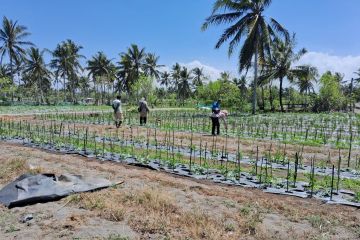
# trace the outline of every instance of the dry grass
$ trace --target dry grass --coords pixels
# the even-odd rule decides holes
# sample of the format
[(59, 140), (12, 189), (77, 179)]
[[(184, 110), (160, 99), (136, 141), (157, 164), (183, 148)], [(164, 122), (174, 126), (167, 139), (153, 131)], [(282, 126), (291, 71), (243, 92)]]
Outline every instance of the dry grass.
[(183, 239), (187, 237), (191, 239), (239, 239), (240, 236), (246, 236), (254, 235), (257, 223), (261, 222), (261, 211), (257, 208), (253, 207), (245, 214), (235, 210), (233, 216), (225, 216), (221, 215), (217, 216), (212, 213), (200, 209), (184, 210), (178, 205), (174, 197), (168, 193), (154, 188), (145, 188), (140, 190), (126, 191), (112, 188), (103, 191), (70, 196), (68, 200), (71, 203), (79, 207), (94, 211), (99, 216), (105, 219), (113, 221), (125, 221), (136, 231), (143, 235), (150, 234), (157, 234), (163, 236), (167, 236), (172, 239)]
[(28, 165), (26, 160), (21, 158), (12, 158), (5, 160), (1, 159), (0, 164), (0, 182), (1, 184), (8, 183), (12, 181), (21, 175), (26, 173), (33, 174), (38, 174), (44, 172), (44, 169), (39, 166), (30, 166)]
[(0, 162), (0, 183), (7, 183), (12, 180), (13, 180), (20, 175), (26, 173), (30, 171), (30, 169), (26, 162), (26, 160), (22, 159), (12, 159), (8, 160), (4, 160)]

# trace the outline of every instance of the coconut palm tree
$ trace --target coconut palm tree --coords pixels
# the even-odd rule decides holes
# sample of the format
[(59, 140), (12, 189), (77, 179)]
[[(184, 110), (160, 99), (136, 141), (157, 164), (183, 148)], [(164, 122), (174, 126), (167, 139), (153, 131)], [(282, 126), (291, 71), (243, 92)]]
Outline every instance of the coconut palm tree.
[(191, 73), (186, 67), (183, 67), (180, 72), (180, 80), (178, 84), (178, 95), (180, 99), (184, 102), (184, 100), (190, 97), (191, 93), (191, 82), (190, 82), (192, 78)]
[(360, 68), (355, 72), (353, 73), (357, 75), (357, 78), (353, 79), (358, 83), (360, 83)]
[(144, 66), (146, 57), (145, 48), (143, 48), (139, 49), (139, 48), (136, 44), (132, 44), (128, 49), (126, 54), (131, 62), (132, 70), (136, 74), (134, 74), (136, 78), (138, 78), (140, 73)]
[(202, 86), (203, 85), (203, 81), (204, 75), (203, 68), (201, 68), (197, 67), (193, 69), (192, 72), (194, 74), (193, 81), (193, 85), (196, 87)]
[(25, 38), (31, 34), (27, 31), (27, 27), (23, 26), (24, 25), (19, 25), (17, 21), (12, 21), (5, 17), (3, 17), (2, 29), (0, 29), (0, 66), (2, 63), (3, 59), (6, 54), (9, 59), (9, 63), (10, 73), (12, 81), (14, 80), (14, 75), (15, 71), (14, 67), (19, 66), (24, 59), (26, 54), (26, 49), (23, 47), (30, 46), (34, 45), (29, 41), (25, 41)]
[(241, 79), (235, 78), (233, 78), (233, 83), (238, 87), (240, 91), (242, 96), (244, 96), (246, 94), (247, 90), (247, 82), (246, 75), (245, 77), (244, 75), (239, 78)]
[(34, 87), (38, 103), (43, 103), (45, 98), (46, 93), (50, 90), (51, 86), (51, 78), (52, 74), (45, 63), (44, 58), (44, 50), (41, 51), (37, 48), (31, 47), (28, 51), (24, 69), (23, 71), (31, 86)]
[(179, 63), (175, 63), (172, 67), (171, 76), (173, 80), (173, 90), (176, 91), (177, 91), (178, 87), (179, 82), (180, 84), (181, 72), (181, 67)]
[(168, 87), (171, 83), (171, 77), (170, 73), (169, 73), (166, 71), (165, 71), (161, 74), (161, 78), (159, 80), (160, 85), (162, 85), (166, 87), (167, 90)]
[(263, 68), (262, 74), (261, 78), (268, 79), (279, 79), (279, 99), (280, 103), (281, 111), (284, 111), (283, 104), (283, 82), (285, 78), (291, 81), (299, 78), (305, 74), (304, 70), (307, 68), (303, 67), (299, 67), (293, 68), (292, 65), (298, 61), (307, 51), (304, 48), (299, 50), (298, 52), (294, 52), (295, 44), (295, 33), (290, 40), (284, 41), (277, 39), (273, 42), (272, 47), (272, 54), (266, 59), (266, 63), (264, 63)]
[(288, 32), (284, 27), (273, 18), (269, 18), (269, 23), (263, 14), (266, 8), (270, 6), (272, 0), (217, 0), (214, 5), (212, 14), (205, 21), (202, 27), (204, 31), (211, 25), (218, 25), (228, 23), (235, 23), (226, 29), (214, 47), (219, 49), (225, 42), (229, 41), (228, 55), (231, 56), (234, 50), (243, 39), (243, 44), (239, 54), (239, 72), (246, 71), (251, 67), (252, 58), (254, 57), (254, 81), (252, 105), (252, 113), (256, 114), (256, 93), (258, 70), (258, 64), (264, 62), (265, 56), (266, 54), (270, 54), (270, 45), (273, 39), (281, 36), (288, 38)]
[(90, 76), (81, 76), (79, 79), (79, 88), (81, 91), (82, 96), (84, 97), (88, 97), (89, 95), (90, 85), (91, 81), (89, 77)]
[[(117, 74), (119, 81), (117, 85), (117, 89), (120, 93), (122, 90), (129, 92), (132, 86), (139, 78), (141, 73), (143, 73), (145, 68), (147, 54), (146, 53), (144, 48), (139, 49), (139, 48), (136, 44), (132, 44), (127, 50), (127, 52), (120, 54), (120, 60), (118, 63), (118, 74)], [(158, 59), (154, 55), (147, 60), (151, 62), (151, 67), (155, 67), (153, 66), (155, 60), (155, 66)], [(152, 69), (156, 69), (156, 67)], [(150, 68), (146, 68), (148, 70)], [(151, 73), (154, 74), (154, 72)]]
[(230, 82), (230, 72), (224, 71), (220, 73), (220, 80), (224, 82)]
[(81, 55), (80, 51), (83, 47), (68, 39), (66, 42), (66, 46), (68, 50), (69, 54), (69, 58), (71, 65), (70, 64), (70, 69), (68, 69), (68, 79), (70, 83), (71, 84), (69, 84), (72, 95), (72, 102), (75, 103), (77, 102), (76, 97), (76, 90), (79, 85), (79, 75), (83, 70), (83, 69), (80, 63), (80, 59), (83, 58), (85, 59), (85, 56)]
[(87, 61), (87, 65), (89, 65), (85, 68), (89, 71), (88, 75), (92, 77), (94, 85), (94, 91), (96, 95), (96, 85), (100, 83), (101, 92), (101, 96), (102, 104), (104, 103), (105, 87), (105, 86), (113, 83), (114, 77), (114, 69), (115, 67), (112, 63), (103, 52), (98, 52), (98, 53), (94, 55), (91, 59)]
[(145, 62), (143, 66), (143, 70), (145, 75), (156, 79), (156, 80), (160, 79), (160, 75), (161, 73), (158, 69), (159, 67), (163, 67), (165, 65), (158, 65), (159, 56), (154, 55), (156, 54), (150, 53), (148, 54), (147, 54), (145, 58)]
[(85, 57), (79, 53), (82, 48), (82, 46), (76, 44), (71, 40), (69, 39), (57, 45), (56, 49), (52, 53), (53, 58), (50, 63), (50, 67), (55, 69), (55, 77), (56, 79), (60, 77), (63, 79), (64, 101), (66, 101), (66, 88), (68, 87), (71, 93), (71, 99), (74, 104), (76, 101), (75, 91), (78, 86), (78, 82), (79, 78), (78, 75), (83, 69), (80, 63), (80, 59)]
[[(317, 77), (319, 76), (317, 68), (309, 65), (303, 65), (305, 66), (301, 66), (295, 67), (294, 71), (298, 77), (297, 76), (296, 85), (298, 86), (300, 93), (304, 94), (309, 95), (312, 90), (313, 94), (315, 92), (314, 87), (314, 83), (318, 82), (317, 81)], [(298, 71), (298, 73), (295, 72)]]
[(117, 78), (118, 76), (117, 92), (118, 90), (119, 94), (123, 91), (129, 92), (131, 87), (131, 85), (135, 83), (135, 78), (132, 69), (132, 65), (130, 59), (130, 57), (126, 54), (121, 54), (120, 56), (120, 60), (118, 63), (118, 68), (117, 66), (118, 71)]

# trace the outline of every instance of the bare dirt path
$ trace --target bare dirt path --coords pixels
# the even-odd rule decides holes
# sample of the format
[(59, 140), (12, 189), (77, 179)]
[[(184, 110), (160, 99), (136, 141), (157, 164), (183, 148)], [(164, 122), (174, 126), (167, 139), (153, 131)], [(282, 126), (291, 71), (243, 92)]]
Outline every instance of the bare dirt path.
[[(225, 186), (203, 181), (195, 181), (191, 179), (176, 177), (165, 173), (108, 162), (100, 162), (77, 156), (56, 154), (26, 147), (0, 142), (0, 186), (5, 184), (23, 172), (50, 172), (58, 174), (70, 173), (103, 177), (115, 181), (125, 181), (122, 185), (96, 192), (74, 195), (60, 201), (12, 209), (0, 208), (0, 239), (218, 239), (360, 239), (360, 211), (351, 207), (325, 205), (319, 201), (267, 194), (259, 190)], [(35, 218), (27, 223), (19, 223), (20, 218), (30, 212)]]

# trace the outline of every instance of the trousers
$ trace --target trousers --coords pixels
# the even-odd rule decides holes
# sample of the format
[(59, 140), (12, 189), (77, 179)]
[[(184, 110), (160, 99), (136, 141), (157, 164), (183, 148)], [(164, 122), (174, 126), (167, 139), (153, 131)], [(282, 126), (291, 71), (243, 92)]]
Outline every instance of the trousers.
[(212, 122), (212, 135), (215, 135), (215, 130), (216, 132), (216, 134), (219, 135), (220, 133), (220, 122), (218, 117), (213, 117), (211, 118)]
[(140, 125), (146, 124), (147, 122), (147, 117), (140, 117)]

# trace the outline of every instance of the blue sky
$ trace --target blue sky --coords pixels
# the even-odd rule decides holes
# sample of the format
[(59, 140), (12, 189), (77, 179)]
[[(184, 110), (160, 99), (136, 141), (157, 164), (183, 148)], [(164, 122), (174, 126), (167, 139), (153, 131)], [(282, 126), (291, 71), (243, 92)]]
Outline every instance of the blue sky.
[[(226, 46), (219, 50), (214, 50), (214, 45), (225, 26), (211, 28), (205, 32), (200, 31), (202, 22), (210, 14), (214, 0), (96, 0), (64, 0), (60, 1), (40, 0), (0, 0), (0, 15), (4, 15), (11, 19), (18, 20), (20, 24), (26, 25), (32, 34), (29, 39), (41, 48), (54, 49), (57, 43), (69, 38), (73, 40), (84, 47), (82, 54), (89, 58), (98, 51), (104, 51), (109, 57), (118, 59), (118, 54), (124, 51), (131, 43), (135, 43), (160, 56), (160, 63), (170, 65), (176, 62), (187, 64), (202, 64), (215, 71), (227, 70), (236, 73), (237, 59), (236, 55), (229, 59), (227, 55)], [(274, 17), (291, 32), (296, 32), (298, 41), (298, 47), (304, 47), (312, 53), (305, 57), (303, 62), (314, 64), (322, 70), (327, 68), (344, 72), (348, 76), (360, 66), (360, 33), (359, 29), (360, 17), (358, 13), (360, 6), (360, 0), (273, 0), (271, 7), (266, 11), (266, 15)]]

